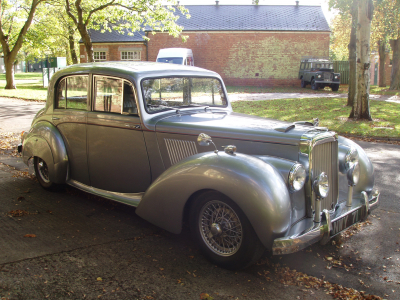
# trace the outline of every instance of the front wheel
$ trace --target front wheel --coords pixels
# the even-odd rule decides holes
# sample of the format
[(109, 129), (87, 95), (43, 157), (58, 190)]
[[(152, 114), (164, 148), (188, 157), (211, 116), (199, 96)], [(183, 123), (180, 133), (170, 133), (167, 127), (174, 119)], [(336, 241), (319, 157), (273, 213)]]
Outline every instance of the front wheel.
[(332, 84), (331, 87), (332, 91), (338, 91), (339, 87), (339, 84)]
[(212, 262), (217, 265), (227, 269), (235, 270), (244, 268), (256, 262), (264, 252), (265, 248), (261, 243), (247, 218), (238, 206), (230, 199), (224, 195), (214, 191), (210, 191), (202, 194), (195, 199), (190, 211), (190, 228), (195, 240), (203, 254)]
[(37, 178), (41, 186), (45, 189), (49, 190), (53, 190), (56, 188), (56, 184), (49, 180), (49, 173), (48, 166), (44, 160), (38, 157), (34, 157), (34, 166), (36, 178)]
[(312, 90), (318, 90), (319, 86), (318, 83), (315, 82), (315, 80), (314, 78), (311, 82), (311, 86)]

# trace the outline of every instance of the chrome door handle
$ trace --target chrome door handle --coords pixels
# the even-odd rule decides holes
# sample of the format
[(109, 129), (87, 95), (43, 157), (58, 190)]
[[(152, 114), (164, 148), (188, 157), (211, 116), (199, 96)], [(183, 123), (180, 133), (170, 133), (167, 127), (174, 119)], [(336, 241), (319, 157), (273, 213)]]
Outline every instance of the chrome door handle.
[(60, 120), (60, 118), (56, 117), (52, 117), (52, 120)]

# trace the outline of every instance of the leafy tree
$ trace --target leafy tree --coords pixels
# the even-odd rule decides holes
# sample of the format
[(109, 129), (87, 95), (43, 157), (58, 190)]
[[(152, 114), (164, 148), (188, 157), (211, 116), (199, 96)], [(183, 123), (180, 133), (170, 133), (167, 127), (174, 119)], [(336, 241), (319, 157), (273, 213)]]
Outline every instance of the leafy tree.
[(31, 0), (33, 1), (15, 0), (11, 1), (3, 0), (0, 3), (0, 41), (2, 48), (6, 73), (6, 89), (15, 89), (16, 87), (14, 81), (14, 62), (16, 61), (18, 53), (23, 45), (25, 35), (26, 35), (31, 24), (36, 11), (38, 7), (44, 0)]
[(177, 9), (186, 14), (187, 10), (181, 6), (172, 6), (176, 0), (166, 0), (171, 4), (166, 6), (159, 0), (140, 0), (136, 1), (124, 0), (74, 0), (65, 0), (65, 5), (67, 14), (72, 20), (80, 34), (85, 47), (89, 62), (94, 62), (92, 42), (88, 30), (91, 28), (99, 30), (109, 30), (112, 28), (120, 31), (127, 27), (133, 32), (150, 28), (154, 31), (167, 31), (176, 38), (183, 29), (175, 23), (178, 17), (174, 13)]

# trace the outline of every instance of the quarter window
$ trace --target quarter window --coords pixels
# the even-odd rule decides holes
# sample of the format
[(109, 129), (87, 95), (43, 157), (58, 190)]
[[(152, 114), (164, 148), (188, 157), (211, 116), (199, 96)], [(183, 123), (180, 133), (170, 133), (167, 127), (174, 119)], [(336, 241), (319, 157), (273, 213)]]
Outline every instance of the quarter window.
[(141, 58), (141, 51), (121, 51), (121, 60), (140, 60)]
[(63, 79), (59, 82), (56, 95), (55, 108), (62, 109), (68, 109), (87, 110), (87, 99), (88, 91), (87, 93), (88, 83), (88, 75), (80, 75), (78, 76), (70, 76)]
[(97, 61), (105, 61), (106, 59), (106, 52), (104, 51), (95, 51), (94, 54), (94, 60)]

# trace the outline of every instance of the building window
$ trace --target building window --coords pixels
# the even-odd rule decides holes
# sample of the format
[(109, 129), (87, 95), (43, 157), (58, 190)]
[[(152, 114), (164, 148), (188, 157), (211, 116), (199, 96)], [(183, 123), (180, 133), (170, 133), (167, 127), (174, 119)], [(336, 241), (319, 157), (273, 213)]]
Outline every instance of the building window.
[(141, 60), (141, 51), (121, 51), (121, 60)]
[(96, 62), (99, 61), (105, 61), (106, 59), (106, 52), (104, 51), (94, 51), (94, 59)]

